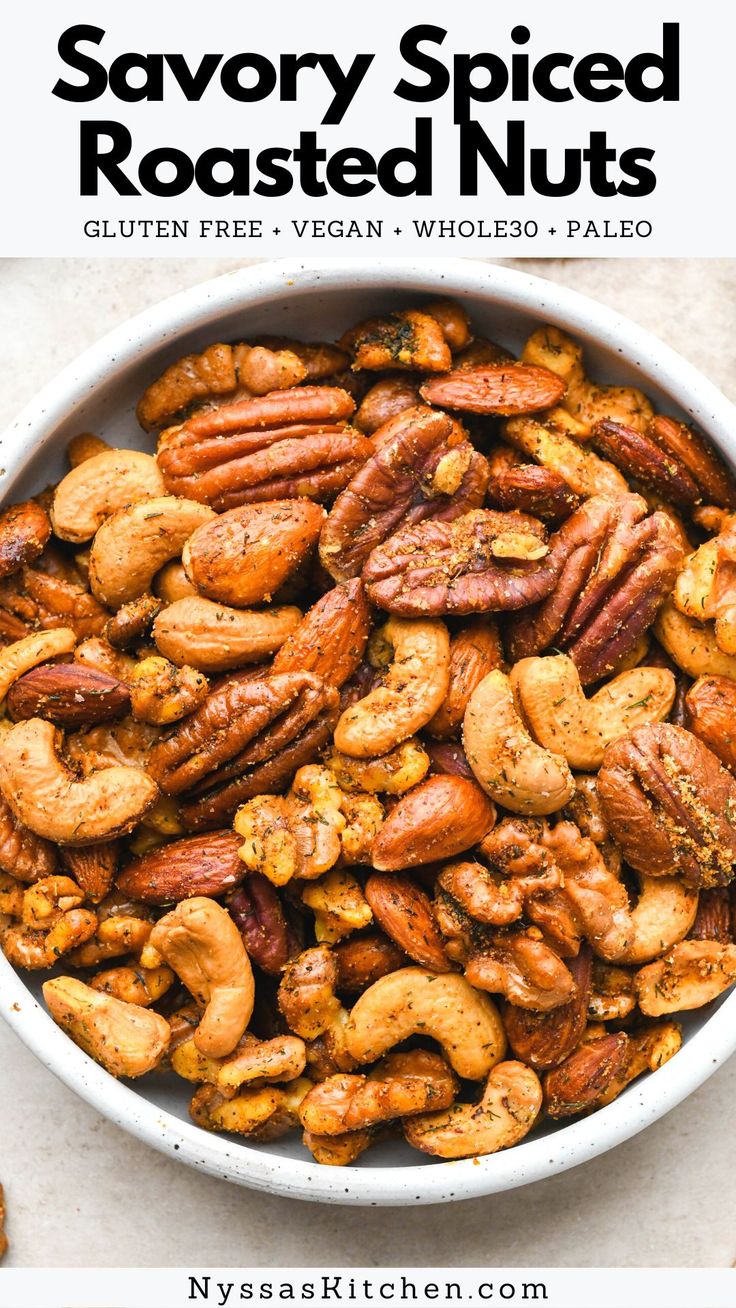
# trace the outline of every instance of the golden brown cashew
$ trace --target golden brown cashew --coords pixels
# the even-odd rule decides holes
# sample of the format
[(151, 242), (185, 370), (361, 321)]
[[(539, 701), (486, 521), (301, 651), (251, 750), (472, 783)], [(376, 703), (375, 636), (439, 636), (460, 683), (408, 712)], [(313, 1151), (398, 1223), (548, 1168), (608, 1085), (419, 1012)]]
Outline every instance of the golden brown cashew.
[(95, 771), (79, 781), (56, 754), (58, 734), (52, 723), (36, 718), (15, 724), (0, 740), (0, 790), (18, 819), (32, 831), (60, 844), (83, 845), (128, 832), (155, 802), (159, 794), (157, 784), (142, 770), (125, 766), (113, 766)]
[(353, 757), (369, 758), (385, 754), (415, 733), (431, 719), (444, 700), (449, 686), (450, 643), (447, 627), (440, 619), (413, 620), (390, 618), (378, 636), (394, 653), (383, 683), (343, 713), (335, 727), (334, 740), (337, 749)]
[(516, 709), (510, 680), (502, 671), (494, 670), (483, 679), (471, 697), (464, 717), (463, 740), (466, 757), (480, 785), (496, 801), (513, 812), (529, 815), (545, 815), (556, 811), (569, 802), (575, 791), (574, 780), (564, 757), (538, 745), (525, 728)]
[(426, 1114), (406, 1119), (404, 1126), (405, 1136), (409, 1143), (427, 1153), (447, 1159), (456, 1159), (490, 1154), (518, 1143), (534, 1125), (542, 1106), (542, 1089), (539, 1079), (532, 1069), (521, 1062), (507, 1061), (498, 1064), (490, 1073), (480, 1103), (454, 1105), (444, 1112)]
[(180, 903), (154, 926), (149, 941), (178, 975), (196, 999), (206, 1007), (193, 1038), (196, 1046), (202, 1053), (214, 1057), (222, 1057), (232, 1052), (246, 1029), (254, 1005), (254, 983), (250, 963), (239, 931), (230, 915), (214, 900), (204, 897), (195, 897)]
[(555, 326), (545, 325), (536, 330), (526, 341), (522, 354), (523, 362), (547, 368), (565, 381), (566, 391), (560, 403), (562, 407), (584, 424), (588, 430), (598, 421), (607, 418), (626, 425), (643, 433), (654, 414), (652, 405), (642, 391), (636, 388), (597, 384), (590, 381), (585, 372), (582, 346)]
[(167, 1048), (170, 1037), (169, 1025), (162, 1016), (138, 1005), (124, 1002), (111, 995), (97, 991), (76, 978), (61, 976), (48, 981), (43, 986), (44, 997), (53, 1018), (81, 1048), (114, 1076), (138, 1077), (158, 1066)]
[(701, 622), (679, 611), (672, 600), (668, 600), (661, 608), (653, 627), (654, 635), (680, 669), (693, 678), (708, 675), (723, 676), (736, 681), (736, 655), (725, 654), (718, 646), (713, 623)]
[(154, 575), (166, 562), (180, 555), (184, 545), (196, 528), (212, 520), (217, 515), (208, 506), (189, 500), (172, 496), (159, 496), (118, 511), (104, 521), (94, 537), (89, 559), (89, 583), (95, 597), (110, 607), (117, 608), (150, 590)]
[(653, 877), (638, 873), (639, 893), (636, 905), (630, 912), (630, 924), (626, 932), (626, 941), (622, 949), (611, 948), (600, 942), (597, 947), (601, 956), (610, 962), (636, 964), (647, 962), (684, 939), (694, 922), (698, 905), (698, 892), (684, 885), (679, 877)]
[(51, 521), (56, 535), (69, 542), (82, 543), (90, 540), (106, 518), (124, 508), (140, 501), (165, 494), (163, 479), (153, 456), (131, 449), (108, 449), (85, 460), (64, 477), (56, 489), (50, 512)]
[(462, 977), (454, 973), (441, 975), (416, 967), (407, 967), (382, 977), (365, 991), (353, 1008), (344, 1034), (348, 1053), (360, 1063), (371, 1062), (411, 1035), (420, 1034), (437, 1040), (451, 1065), (460, 1077), (473, 1080), (483, 1079), (503, 1056), (506, 1046), (505, 1032), (497, 1009), (487, 996), (478, 992)]
[(520, 703), (523, 715), (538, 744), (565, 757), (571, 768), (590, 772), (600, 768), (606, 746), (641, 725), (665, 720), (674, 700), (676, 685), (674, 675), (666, 668), (636, 667), (613, 678), (589, 699), (585, 696), (575, 664), (567, 655), (525, 658), (516, 664), (511, 674), (511, 683)]
[(221, 672), (265, 659), (275, 653), (303, 619), (301, 610), (294, 606), (281, 606), (263, 610), (236, 609), (199, 597), (192, 596), (174, 601), (157, 616), (153, 626), (153, 638), (161, 653), (177, 664), (187, 663), (204, 672)]
[(39, 632), (22, 638), (0, 650), (0, 701), (4, 700), (12, 684), (31, 669), (51, 659), (72, 652), (76, 643), (76, 637), (72, 628), (61, 627), (50, 630)]
[(727, 944), (706, 940), (684, 940), (677, 944), (663, 957), (643, 968), (637, 973), (634, 982), (641, 1011), (649, 1016), (656, 1016), (698, 1008), (714, 999), (736, 981), (736, 944)]

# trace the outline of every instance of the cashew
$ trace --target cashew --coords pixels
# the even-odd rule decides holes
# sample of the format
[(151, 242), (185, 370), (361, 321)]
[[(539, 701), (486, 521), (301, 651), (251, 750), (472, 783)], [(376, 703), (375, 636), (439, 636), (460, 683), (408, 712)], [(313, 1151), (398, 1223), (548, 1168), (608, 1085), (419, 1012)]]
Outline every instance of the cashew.
[(677, 944), (663, 957), (643, 968), (636, 974), (635, 985), (640, 1009), (645, 1015), (654, 1016), (698, 1008), (714, 999), (736, 981), (736, 945), (707, 940), (684, 940)]
[(406, 1139), (412, 1145), (430, 1154), (449, 1159), (486, 1155), (517, 1144), (534, 1125), (542, 1107), (542, 1089), (539, 1079), (532, 1069), (521, 1062), (508, 1061), (497, 1064), (488, 1078), (480, 1104), (455, 1104), (445, 1111), (408, 1118), (404, 1125)]
[(718, 543), (716, 537), (705, 542), (687, 557), (678, 575), (672, 597), (676, 608), (682, 613), (701, 622), (715, 616), (712, 604), (712, 593), (714, 577), (718, 563)]
[(303, 615), (298, 607), (283, 606), (257, 611), (230, 608), (196, 595), (175, 600), (159, 614), (153, 625), (153, 638), (160, 652), (176, 664), (187, 663), (204, 672), (220, 672), (263, 660), (276, 652), (301, 621)]
[(447, 628), (441, 620), (411, 620), (391, 618), (378, 635), (394, 653), (382, 684), (343, 712), (334, 731), (335, 748), (353, 757), (369, 758), (385, 754), (415, 733), (432, 718), (444, 700), (449, 686), (450, 646)]
[(156, 1067), (166, 1051), (170, 1036), (169, 1024), (159, 1014), (134, 1004), (125, 1003), (111, 995), (102, 993), (71, 977), (57, 977), (43, 984), (43, 995), (53, 1018), (81, 1048), (114, 1076), (138, 1077)]
[(39, 632), (22, 638), (0, 650), (0, 701), (5, 699), (12, 684), (28, 671), (44, 662), (74, 650), (76, 639), (74, 631), (67, 627), (59, 627), (51, 630)]
[(89, 541), (106, 518), (124, 508), (146, 499), (165, 494), (164, 482), (155, 459), (150, 455), (131, 449), (107, 449), (86, 459), (65, 476), (56, 488), (50, 512), (51, 521), (56, 535), (75, 544)]
[(564, 757), (538, 745), (529, 734), (517, 713), (510, 680), (501, 670), (494, 670), (483, 679), (473, 693), (467, 706), (463, 726), (463, 743), (468, 762), (483, 789), (496, 801), (513, 812), (531, 815), (546, 815), (563, 807), (575, 793), (574, 780)]
[(533, 458), (544, 467), (558, 473), (575, 493), (585, 498), (597, 495), (615, 495), (627, 492), (629, 488), (625, 479), (612, 464), (602, 459), (580, 443), (576, 432), (568, 436), (567, 431), (573, 421), (562, 411), (556, 409), (549, 412), (544, 423), (526, 416), (509, 419), (503, 426), (503, 435), (511, 445)]
[(653, 627), (653, 633), (679, 668), (688, 675), (694, 678), (706, 675), (724, 676), (736, 681), (736, 655), (725, 654), (718, 646), (713, 624), (699, 621), (679, 611), (669, 599), (661, 608)]
[(416, 967), (407, 967), (382, 977), (365, 991), (353, 1008), (344, 1034), (347, 1052), (360, 1063), (371, 1062), (411, 1035), (422, 1034), (438, 1041), (452, 1067), (462, 1079), (481, 1080), (499, 1062), (505, 1052), (506, 1040), (503, 1025), (496, 1008), (487, 996), (478, 992), (462, 977), (454, 973), (438, 974)]
[(16, 724), (0, 739), (0, 790), (16, 816), (30, 830), (60, 844), (84, 845), (128, 832), (154, 803), (159, 794), (157, 784), (140, 769), (116, 765), (95, 771), (80, 782), (56, 755), (57, 731), (50, 722), (34, 718)]
[(597, 947), (602, 957), (613, 963), (641, 964), (647, 962), (684, 939), (696, 919), (698, 903), (698, 891), (684, 885), (679, 877), (653, 877), (639, 873), (639, 893), (636, 905), (630, 912), (630, 923), (626, 931), (626, 940), (623, 948), (606, 947), (605, 942), (598, 942)]
[(564, 756), (571, 768), (587, 771), (597, 770), (601, 764), (606, 746), (644, 723), (664, 721), (675, 698), (676, 685), (673, 673), (665, 668), (638, 667), (620, 674), (609, 681), (594, 695), (586, 699), (575, 664), (567, 655), (525, 658), (516, 664), (511, 674), (511, 684), (518, 697), (524, 718), (539, 745)]
[(202, 1053), (214, 1057), (222, 1057), (232, 1052), (246, 1029), (254, 1005), (254, 983), (251, 967), (240, 933), (230, 915), (216, 901), (203, 897), (196, 897), (180, 902), (175, 909), (157, 922), (150, 935), (150, 946), (157, 950), (179, 976), (197, 1001), (205, 1005), (205, 1011), (193, 1038), (196, 1046)]
[(331, 1136), (372, 1126), (401, 1117), (449, 1107), (457, 1093), (458, 1085), (456, 1078), (441, 1056), (424, 1050), (392, 1054), (367, 1075), (337, 1074), (327, 1078), (311, 1090), (302, 1102), (299, 1115), (303, 1126), (312, 1134)]
[(189, 500), (172, 496), (159, 496), (118, 511), (104, 521), (95, 535), (90, 552), (89, 579), (91, 590), (97, 599), (113, 608), (117, 608), (150, 590), (154, 575), (166, 562), (180, 555), (184, 545), (195, 529), (214, 519), (217, 515), (208, 506)]

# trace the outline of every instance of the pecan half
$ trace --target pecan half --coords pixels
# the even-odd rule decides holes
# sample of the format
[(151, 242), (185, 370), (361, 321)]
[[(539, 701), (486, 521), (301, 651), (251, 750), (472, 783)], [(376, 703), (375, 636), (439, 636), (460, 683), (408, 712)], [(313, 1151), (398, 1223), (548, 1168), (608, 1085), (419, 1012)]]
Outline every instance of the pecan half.
[(569, 655), (577, 667), (583, 686), (592, 683), (616, 666), (649, 626), (671, 589), (682, 560), (682, 543), (669, 517), (660, 511), (648, 515), (644, 499), (634, 495), (592, 497), (568, 520), (554, 539), (565, 547), (553, 593), (534, 609), (510, 620), (507, 635), (509, 652), (514, 661), (545, 651), (552, 644)]
[(42, 553), (51, 533), (51, 525), (49, 517), (45, 510), (34, 501), (25, 501), (10, 506), (0, 513), (0, 578), (11, 575), (36, 558)]
[(26, 567), (18, 574), (0, 581), (0, 636), (12, 641), (18, 639), (36, 629), (51, 629), (61, 626), (72, 627), (79, 641), (101, 634), (110, 615), (106, 609), (81, 585), (68, 581), (62, 576)]
[(565, 1004), (547, 1013), (539, 1013), (506, 1004), (503, 1019), (511, 1048), (516, 1056), (536, 1069), (548, 1069), (563, 1061), (578, 1045), (585, 1031), (591, 986), (592, 954), (588, 946), (583, 946), (576, 958), (568, 960), (567, 966), (577, 986), (576, 994)]
[(430, 899), (424, 890), (409, 878), (390, 874), (373, 873), (365, 884), (365, 895), (376, 922), (399, 948), (415, 962), (432, 971), (442, 973), (451, 970), (452, 966), (447, 954), (444, 941), (434, 916)]
[(421, 394), (428, 403), (475, 414), (512, 416), (550, 408), (559, 401), (565, 390), (565, 383), (549, 369), (515, 362), (461, 368), (440, 377), (430, 379), (421, 387)]
[(27, 829), (14, 814), (4, 798), (0, 794), (0, 871), (9, 873), (21, 881), (32, 883), (53, 873), (57, 863), (55, 845)]
[(246, 950), (252, 961), (269, 975), (278, 976), (289, 960), (299, 952), (299, 944), (287, 921), (277, 893), (270, 881), (260, 873), (249, 872), (231, 898), (228, 905), (230, 914), (241, 933)]
[(157, 457), (167, 490), (174, 494), (209, 504), (219, 512), (248, 503), (301, 496), (319, 500), (329, 498), (342, 489), (373, 450), (367, 438), (345, 424), (354, 411), (354, 400), (342, 388), (306, 386), (242, 400), (194, 416), (180, 426), (166, 430), (161, 437)]
[(13, 684), (8, 694), (6, 703), (8, 715), (15, 721), (36, 717), (41, 717), (65, 728), (73, 729), (122, 717), (130, 710), (130, 691), (123, 681), (78, 663), (43, 665), (31, 670)]
[(334, 579), (342, 580), (358, 575), (372, 550), (401, 528), (428, 519), (450, 520), (483, 503), (488, 477), (487, 461), (466, 441), (459, 439), (449, 416), (420, 407), (407, 410), (390, 439), (383, 440), (336, 500), (321, 530), (320, 555), (323, 565)]
[(244, 877), (246, 869), (238, 854), (240, 842), (233, 831), (225, 830), (174, 841), (139, 857), (127, 865), (117, 878), (117, 889), (139, 902), (157, 905), (171, 904), (195, 896), (215, 897), (234, 887)]
[(608, 747), (598, 777), (598, 792), (609, 828), (630, 866), (654, 876), (679, 873), (689, 885), (706, 888), (731, 882), (736, 870), (736, 781), (707, 747), (688, 731), (666, 723), (643, 726)]
[(728, 887), (714, 887), (700, 892), (696, 918), (688, 934), (688, 939), (701, 940), (714, 940), (725, 944), (732, 943), (733, 939), (731, 927), (730, 896)]

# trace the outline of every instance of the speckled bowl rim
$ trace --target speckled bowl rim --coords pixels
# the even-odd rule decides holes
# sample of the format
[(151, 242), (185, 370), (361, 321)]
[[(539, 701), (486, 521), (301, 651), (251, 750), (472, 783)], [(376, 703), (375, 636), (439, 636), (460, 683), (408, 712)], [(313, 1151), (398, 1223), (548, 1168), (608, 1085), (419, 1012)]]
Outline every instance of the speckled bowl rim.
[[(263, 1191), (319, 1202), (382, 1206), (439, 1203), (500, 1192), (537, 1181), (587, 1161), (635, 1135), (695, 1091), (736, 1049), (736, 992), (728, 997), (688, 1039), (686, 1048), (655, 1074), (633, 1084), (609, 1106), (552, 1134), (526, 1140), (509, 1151), (481, 1159), (403, 1166), (332, 1168), (277, 1155), (202, 1130), (158, 1107), (100, 1068), (65, 1036), (0, 954), (0, 1012), (23, 1042), (59, 1079), (111, 1121), (158, 1150), (210, 1174)], [(126, 322), (83, 353), (38, 394), (6, 432), (2, 442), (5, 485), (19, 474), (45, 439), (67, 415), (73, 402), (90, 392), (115, 369), (130, 365), (183, 331), (206, 326), (234, 309), (277, 301), (293, 291), (341, 289), (392, 291), (398, 288), (433, 295), (481, 294), (503, 307), (520, 311), (596, 341), (634, 362), (704, 428), (732, 462), (736, 462), (736, 409), (701, 373), (662, 342), (621, 315), (576, 292), (516, 270), (466, 259), (365, 261), (341, 259), (282, 260), (247, 267), (196, 286), (163, 301)]]

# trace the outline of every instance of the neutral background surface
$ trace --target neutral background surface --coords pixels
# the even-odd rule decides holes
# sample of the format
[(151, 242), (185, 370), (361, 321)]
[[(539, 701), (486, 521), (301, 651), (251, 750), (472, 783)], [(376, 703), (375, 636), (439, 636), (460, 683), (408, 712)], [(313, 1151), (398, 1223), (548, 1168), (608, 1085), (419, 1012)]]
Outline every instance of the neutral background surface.
[[(511, 1193), (438, 1208), (369, 1210), (322, 1207), (252, 1193), (196, 1173), (152, 1151), (107, 1122), (53, 1078), (0, 1021), (0, 1178), (7, 1192), (10, 1266), (213, 1266), (457, 1265), (726, 1266), (736, 1261), (736, 1133), (733, 1128), (736, 1099), (736, 1058), (670, 1115), (627, 1144), (569, 1173)], [(5, 361), (0, 392), (0, 427), (73, 356), (128, 316), (175, 291), (241, 265), (242, 260), (5, 261), (0, 267), (0, 340)], [(590, 294), (649, 328), (678, 349), (736, 401), (736, 261), (527, 261), (518, 266)]]

